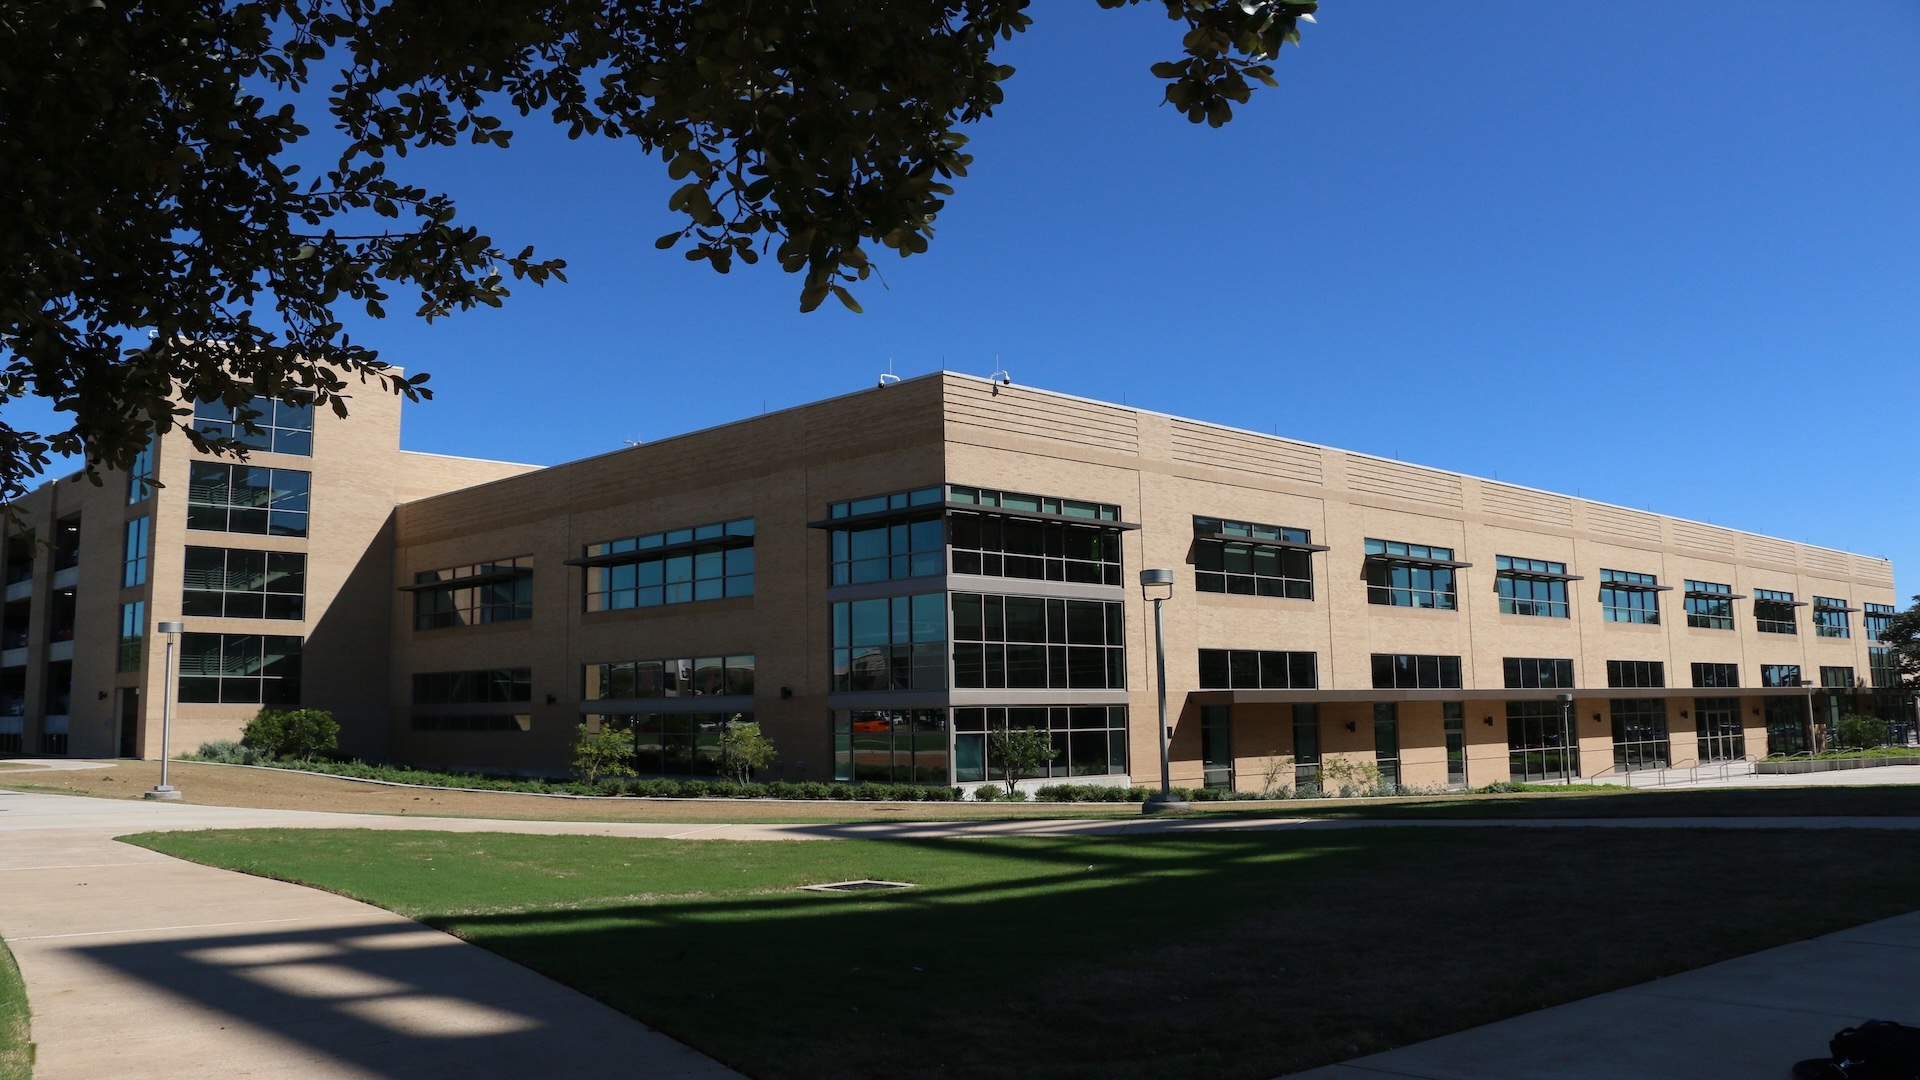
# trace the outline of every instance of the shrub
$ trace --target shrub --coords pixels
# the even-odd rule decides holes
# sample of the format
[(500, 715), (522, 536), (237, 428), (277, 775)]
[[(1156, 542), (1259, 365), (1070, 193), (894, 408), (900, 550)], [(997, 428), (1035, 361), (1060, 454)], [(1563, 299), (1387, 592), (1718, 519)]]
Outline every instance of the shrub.
[(734, 794), (739, 797), (750, 798), (764, 798), (769, 796), (769, 786), (757, 783), (746, 783), (741, 785)]
[(228, 740), (218, 740), (202, 743), (194, 756), (200, 760), (220, 763), (250, 765), (262, 761), (263, 757), (259, 752), (240, 743)]
[(1002, 797), (1000, 790), (992, 784), (982, 784), (974, 789), (972, 793), (974, 801), (987, 802), (992, 802)]
[(700, 780), (688, 780), (679, 782), (680, 798), (704, 798), (728, 793), (724, 788), (717, 789), (715, 784)]
[(870, 782), (864, 782), (859, 784), (853, 789), (850, 797), (855, 800), (866, 801), (877, 801), (889, 799), (892, 793), (891, 786)]
[(1841, 717), (1836, 726), (1833, 740), (1834, 746), (1858, 749), (1869, 749), (1887, 744), (1892, 737), (1888, 723), (1878, 717), (1848, 714)]
[(838, 800), (850, 800), (854, 798), (854, 789), (846, 784), (836, 783), (828, 787), (826, 798)]
[(823, 782), (815, 781), (808, 781), (795, 784), (796, 797), (811, 800), (820, 800), (835, 797), (831, 786)]
[(308, 709), (284, 711), (263, 708), (243, 729), (242, 743), (269, 758), (285, 757), (310, 762), (322, 751), (337, 748), (339, 727), (328, 711)]
[(1029, 798), (1029, 794), (1026, 790), (1015, 787), (1004, 796), (1005, 801), (1014, 802), (1026, 802)]

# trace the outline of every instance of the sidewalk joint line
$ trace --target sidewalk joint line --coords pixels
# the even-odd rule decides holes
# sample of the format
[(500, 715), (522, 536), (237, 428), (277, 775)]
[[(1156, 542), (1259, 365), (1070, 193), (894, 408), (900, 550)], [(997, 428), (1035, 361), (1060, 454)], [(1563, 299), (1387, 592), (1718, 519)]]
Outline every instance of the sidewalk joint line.
[[(113, 930), (13, 937), (2, 939), (8, 942), (37, 941), (183, 930), (208, 929), (239, 926), (268, 925), (316, 921), (312, 916), (288, 918), (154, 927), (132, 928)], [(371, 919), (391, 917), (395, 914), (383, 910), (364, 914), (357, 914), (345, 917), (360, 919)]]

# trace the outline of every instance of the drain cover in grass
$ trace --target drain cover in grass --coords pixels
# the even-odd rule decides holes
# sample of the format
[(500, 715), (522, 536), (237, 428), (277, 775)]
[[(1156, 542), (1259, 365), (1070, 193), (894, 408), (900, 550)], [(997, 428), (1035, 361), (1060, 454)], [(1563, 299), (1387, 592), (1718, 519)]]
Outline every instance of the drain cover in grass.
[(913, 883), (864, 879), (859, 879), (832, 883), (816, 884), (799, 887), (803, 891), (854, 892), (903, 889), (913, 887)]

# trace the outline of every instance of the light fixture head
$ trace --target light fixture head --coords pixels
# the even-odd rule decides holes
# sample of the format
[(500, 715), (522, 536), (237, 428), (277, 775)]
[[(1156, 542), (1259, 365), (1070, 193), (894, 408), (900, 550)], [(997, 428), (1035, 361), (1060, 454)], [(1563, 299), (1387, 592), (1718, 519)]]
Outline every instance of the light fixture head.
[(1139, 580), (1142, 587), (1163, 585), (1171, 587), (1174, 583), (1174, 574), (1172, 570), (1166, 569), (1144, 569), (1139, 572)]
[(183, 633), (185, 628), (183, 623), (178, 621), (162, 621), (156, 624), (158, 633), (172, 634)]

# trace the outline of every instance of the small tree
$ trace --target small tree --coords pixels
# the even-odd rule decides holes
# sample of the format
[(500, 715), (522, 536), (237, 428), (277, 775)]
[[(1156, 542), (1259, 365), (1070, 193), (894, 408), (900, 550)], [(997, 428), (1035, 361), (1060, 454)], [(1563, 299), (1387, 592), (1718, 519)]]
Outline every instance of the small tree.
[(722, 773), (744, 787), (755, 771), (766, 768), (774, 762), (778, 755), (774, 745), (762, 732), (757, 722), (741, 722), (737, 715), (725, 727), (720, 742)]
[(1043, 769), (1058, 753), (1046, 731), (1030, 727), (1018, 728), (1003, 727), (990, 733), (988, 737), (990, 760), (1003, 771), (1009, 797), (1017, 790), (1017, 781), (1026, 777), (1040, 775)]
[(270, 758), (295, 758), (310, 762), (318, 753), (337, 748), (339, 727), (328, 711), (305, 709), (286, 711), (263, 709), (243, 729), (242, 744)]
[(617, 730), (603, 722), (598, 731), (590, 731), (584, 722), (578, 727), (574, 750), (573, 771), (585, 783), (591, 785), (603, 777), (630, 777), (636, 775), (633, 765), (633, 750), (628, 733)]

